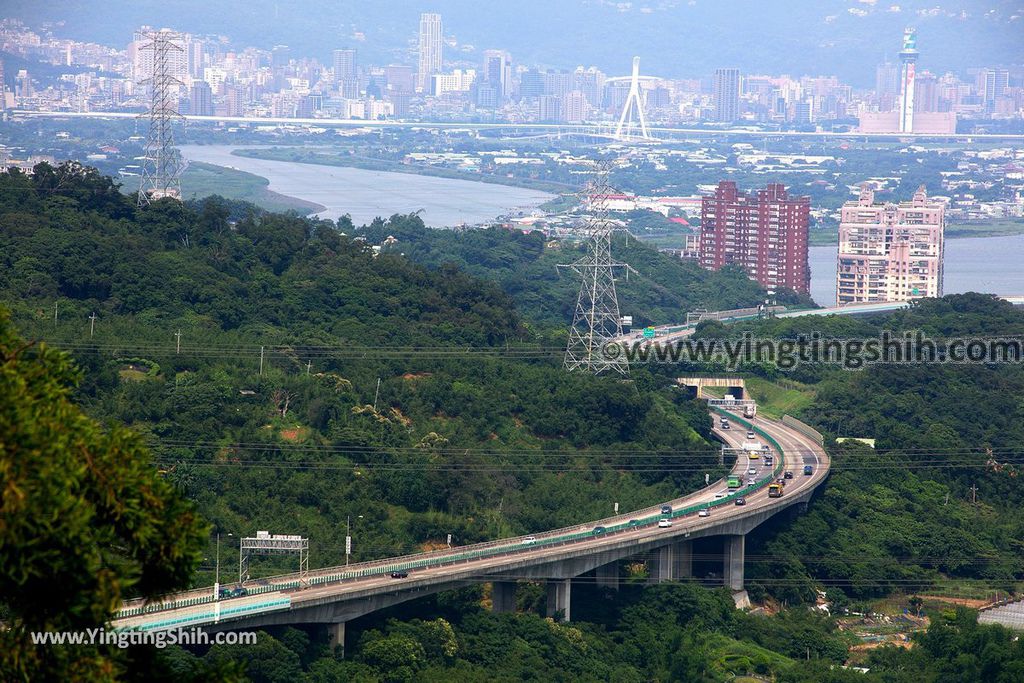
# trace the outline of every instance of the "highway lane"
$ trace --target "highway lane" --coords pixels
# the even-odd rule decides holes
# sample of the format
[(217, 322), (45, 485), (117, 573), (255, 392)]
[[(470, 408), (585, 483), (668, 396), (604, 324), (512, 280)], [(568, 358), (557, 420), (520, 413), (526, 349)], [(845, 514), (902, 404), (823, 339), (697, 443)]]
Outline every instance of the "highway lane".
[[(661, 504), (606, 519), (549, 532), (535, 534), (538, 545), (522, 543), (523, 537), (504, 539), (485, 545), (505, 549), (501, 554), (465, 560), (456, 564), (436, 565), (410, 570), (408, 579), (394, 579), (385, 573), (299, 588), (284, 588), (278, 592), (290, 598), (292, 608), (372, 593), (384, 586), (400, 586), (402, 590), (428, 586), (443, 581), (471, 580), (492, 574), (500, 574), (502, 568), (525, 561), (533, 565), (557, 560), (569, 550), (574, 552), (616, 547), (621, 543), (640, 544), (707, 530), (729, 519), (756, 513), (774, 505), (786, 505), (786, 499), (799, 494), (818, 483), (827, 473), (827, 458), (820, 446), (794, 430), (774, 421), (758, 418), (755, 425), (777, 440), (784, 450), (782, 457), (783, 468), (794, 471), (794, 479), (787, 481), (783, 499), (768, 499), (766, 486), (745, 496), (746, 506), (726, 505), (713, 509), (709, 517), (702, 518), (693, 513), (675, 519), (673, 527), (664, 530), (655, 523), (619, 532), (585, 537), (571, 541), (545, 545), (541, 541), (575, 531), (588, 532), (598, 525), (609, 526), (660, 514)], [(716, 501), (716, 494), (727, 495), (731, 492), (723, 478), (700, 490), (667, 502), (675, 509)], [(746, 428), (735, 418), (733, 430), (724, 431), (718, 428), (716, 419), (716, 433), (731, 447), (741, 447), (746, 440)], [(211, 608), (208, 602), (204, 607), (191, 606), (153, 613), (141, 618), (130, 618), (133, 625), (147, 621), (165, 621), (168, 614), (178, 615)], [(431, 557), (438, 562), (474, 547), (467, 546), (440, 553), (430, 553), (412, 557)], [(747, 479), (747, 457), (739, 457), (730, 472)], [(312, 571), (308, 578), (327, 576), (345, 571), (345, 566)], [(395, 557), (355, 566), (383, 568), (396, 563)], [(806, 477), (801, 474), (805, 458), (814, 468), (814, 476)], [(207, 588), (185, 594), (190, 597), (209, 596), (212, 589)], [(757, 479), (768, 475), (762, 459), (758, 459)], [(271, 579), (276, 584), (292, 579), (294, 575)], [(127, 620), (119, 620), (115, 625), (128, 624)], [(229, 605), (231, 600), (223, 600), (221, 605)]]

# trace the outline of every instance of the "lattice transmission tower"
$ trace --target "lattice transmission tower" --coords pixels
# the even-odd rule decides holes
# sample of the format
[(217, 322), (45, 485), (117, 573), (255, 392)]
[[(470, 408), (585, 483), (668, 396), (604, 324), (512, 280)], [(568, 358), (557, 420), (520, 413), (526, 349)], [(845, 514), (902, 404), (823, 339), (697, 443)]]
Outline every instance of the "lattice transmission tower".
[(152, 96), (150, 109), (147, 114), (149, 121), (149, 128), (143, 160), (138, 201), (139, 206), (147, 206), (151, 201), (166, 197), (181, 199), (180, 177), (182, 166), (180, 154), (173, 142), (173, 123), (182, 117), (178, 110), (177, 88), (183, 83), (174, 76), (172, 58), (175, 53), (183, 53), (182, 37), (174, 32), (165, 29), (148, 33), (146, 38), (150, 41), (140, 49), (152, 52), (152, 76), (141, 82), (150, 84)]
[(628, 360), (618, 347), (609, 343), (622, 335), (622, 325), (616, 292), (615, 271), (628, 268), (626, 264), (614, 261), (610, 250), (614, 225), (608, 218), (608, 200), (612, 192), (606, 167), (601, 167), (585, 191), (584, 197), (590, 208), (590, 217), (582, 231), (588, 242), (587, 255), (572, 264), (563, 265), (580, 276), (580, 288), (564, 359), (564, 367), (570, 372), (580, 369), (597, 374), (613, 372), (626, 376), (629, 372)]

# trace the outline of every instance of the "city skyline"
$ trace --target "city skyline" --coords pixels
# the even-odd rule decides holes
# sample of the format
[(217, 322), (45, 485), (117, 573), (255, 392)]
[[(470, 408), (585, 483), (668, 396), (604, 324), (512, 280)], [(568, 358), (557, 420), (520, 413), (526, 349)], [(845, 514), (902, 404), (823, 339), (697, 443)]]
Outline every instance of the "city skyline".
[[(182, 33), (182, 49), (171, 70), (182, 83), (183, 111), (210, 111), (201, 92), (201, 107), (190, 104), (193, 80), (204, 80), (212, 87), (213, 115), (226, 116), (364, 119), (467, 120), (477, 112), (493, 112), (497, 120), (577, 123), (618, 120), (629, 95), (628, 77), (593, 66), (553, 69), (523, 61), (504, 48), (488, 48), (471, 59), (455, 50), (444, 34), (444, 18), (434, 12), (420, 15), (415, 48), (407, 62), (374, 63), (363, 56), (364, 46), (352, 47), (351, 41), (339, 40), (325, 63), (280, 44), (269, 50), (234, 44), (225, 37)], [(723, 65), (697, 79), (664, 79), (645, 72), (640, 90), (644, 113), (653, 122), (668, 124), (704, 121), (728, 124), (740, 122), (809, 127), (842, 125), (867, 132), (956, 133), (957, 116), (1024, 118), (1024, 68), (981, 65), (962, 74), (917, 70), (917, 31), (906, 27), (900, 67), (890, 62), (863, 67), (874, 74), (875, 90), (857, 89), (833, 75), (776, 75)], [(137, 37), (150, 27), (137, 28), (126, 49), (71, 41), (54, 36), (47, 39), (13, 20), (0, 23), (4, 44), (24, 57), (35, 56), (51, 67), (75, 71), (36, 88), (30, 69), (18, 69), (15, 83), (0, 106), (73, 112), (139, 107), (145, 97), (144, 82), (148, 61)], [(933, 55), (924, 54), (922, 64), (931, 67)]]

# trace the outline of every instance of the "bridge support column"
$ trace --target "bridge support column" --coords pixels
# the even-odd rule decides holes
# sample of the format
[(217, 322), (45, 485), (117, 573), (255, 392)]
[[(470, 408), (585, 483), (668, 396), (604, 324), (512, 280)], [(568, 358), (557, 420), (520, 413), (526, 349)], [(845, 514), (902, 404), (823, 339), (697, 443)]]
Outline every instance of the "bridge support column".
[(654, 550), (654, 556), (650, 562), (648, 583), (658, 583), (692, 577), (692, 542), (683, 540), (674, 542), (666, 546)]
[(691, 578), (693, 574), (693, 550), (692, 541), (677, 541), (674, 545), (674, 560), (673, 579)]
[(724, 563), (723, 572), (725, 585), (733, 591), (743, 591), (744, 582), (745, 535), (736, 535), (726, 536), (724, 544)]
[(649, 571), (648, 584), (656, 584), (671, 580), (673, 578), (674, 554), (674, 544), (670, 544), (653, 550), (653, 556), (649, 562)]
[(596, 583), (599, 588), (606, 588), (617, 591), (619, 587), (620, 578), (618, 562), (613, 562), (597, 567), (595, 571)]
[(492, 600), (492, 611), (495, 613), (512, 613), (516, 611), (516, 595), (517, 583), (510, 581), (493, 581), (492, 586), (491, 598)]
[(563, 580), (549, 580), (547, 584), (547, 616), (555, 618), (567, 622), (571, 620), (571, 613), (570, 609), (571, 599), (571, 579), (565, 579)]
[(340, 648), (343, 658), (345, 651), (345, 646), (346, 622), (340, 622), (328, 624), (328, 639), (329, 645), (333, 648)]

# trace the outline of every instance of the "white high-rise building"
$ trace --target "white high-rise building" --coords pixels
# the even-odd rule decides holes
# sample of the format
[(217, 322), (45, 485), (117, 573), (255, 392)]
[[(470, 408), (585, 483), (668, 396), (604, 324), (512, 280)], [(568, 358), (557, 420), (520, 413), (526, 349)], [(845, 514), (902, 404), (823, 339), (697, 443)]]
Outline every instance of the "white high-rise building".
[(943, 290), (944, 204), (928, 199), (923, 185), (909, 202), (878, 204), (874, 202), (873, 191), (865, 185), (858, 200), (846, 203), (842, 208), (839, 235), (837, 286), (837, 304), (895, 301), (906, 301), (923, 297), (940, 297)]
[(419, 49), (417, 90), (422, 92), (430, 88), (432, 76), (441, 72), (442, 65), (443, 45), (442, 24), (441, 15), (434, 13), (423, 13), (420, 18), (419, 31)]

